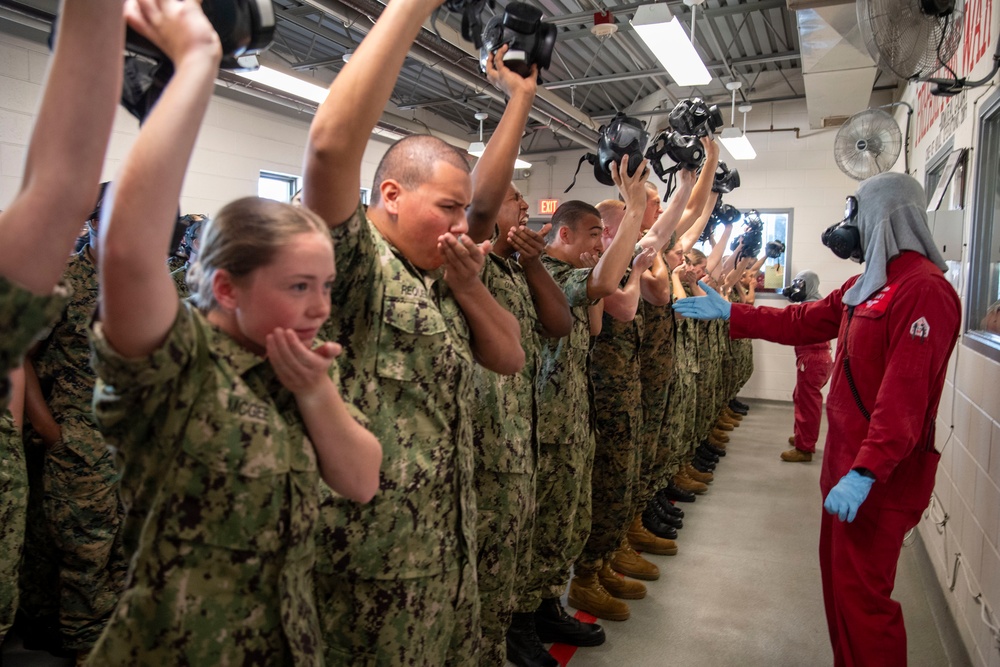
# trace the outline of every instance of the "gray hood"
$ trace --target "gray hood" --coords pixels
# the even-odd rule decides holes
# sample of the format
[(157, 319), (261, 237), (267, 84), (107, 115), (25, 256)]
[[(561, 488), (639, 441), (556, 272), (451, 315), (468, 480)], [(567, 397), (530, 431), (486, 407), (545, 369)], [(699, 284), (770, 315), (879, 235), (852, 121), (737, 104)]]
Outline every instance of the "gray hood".
[(918, 252), (933, 262), (944, 272), (947, 267), (934, 242), (927, 223), (925, 194), (920, 184), (913, 177), (899, 173), (882, 173), (863, 181), (857, 190), (858, 210), (857, 224), (864, 254), (865, 270), (859, 279), (844, 295), (843, 302), (850, 306), (857, 306), (886, 285), (886, 266), (890, 260), (906, 250)]
[(804, 284), (806, 295), (803, 301), (808, 302), (817, 301), (822, 299), (819, 289), (820, 281), (818, 276), (815, 272), (806, 270), (801, 272), (796, 275), (793, 281), (802, 280)]

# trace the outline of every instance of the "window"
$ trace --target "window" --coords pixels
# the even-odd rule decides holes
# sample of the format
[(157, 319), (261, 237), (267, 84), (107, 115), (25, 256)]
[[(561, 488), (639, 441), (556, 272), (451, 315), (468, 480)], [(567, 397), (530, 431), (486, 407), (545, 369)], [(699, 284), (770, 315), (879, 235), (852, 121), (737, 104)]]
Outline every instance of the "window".
[(295, 176), (276, 173), (273, 172), (261, 171), (259, 175), (258, 186), (258, 197), (289, 203), (298, 189), (299, 178)]
[[(768, 258), (761, 267), (757, 283), (757, 292), (772, 293), (778, 292), (791, 283), (792, 276), (787, 275), (786, 269), (790, 264), (789, 254), (791, 247), (790, 229), (793, 213), (792, 209), (756, 209), (763, 223), (762, 246), (758, 257), (763, 256), (765, 247), (769, 242), (779, 241), (785, 245), (785, 251), (776, 258)], [(728, 255), (732, 245), (737, 237), (745, 232), (742, 220), (734, 226), (729, 247), (725, 251)], [(711, 244), (700, 242), (695, 246), (707, 255), (712, 251)], [(751, 209), (740, 209), (745, 214)]]
[(979, 119), (980, 139), (975, 169), (975, 194), (970, 253), (969, 296), (966, 309), (967, 314), (965, 343), (1000, 362), (1000, 318), (998, 314), (1000, 298), (1000, 93), (996, 93), (982, 108)]

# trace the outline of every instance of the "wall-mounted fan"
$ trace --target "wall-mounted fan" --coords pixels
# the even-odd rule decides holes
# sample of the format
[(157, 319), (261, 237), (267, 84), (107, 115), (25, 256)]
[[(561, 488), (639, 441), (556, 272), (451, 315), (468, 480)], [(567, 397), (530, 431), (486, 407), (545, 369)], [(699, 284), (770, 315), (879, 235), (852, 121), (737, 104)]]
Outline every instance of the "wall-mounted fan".
[(834, 151), (836, 163), (841, 170), (850, 177), (860, 181), (888, 170), (895, 164), (903, 147), (903, 139), (901, 130), (891, 115), (880, 109), (867, 109), (851, 117), (839, 130), (835, 139)]
[[(891, 72), (904, 79), (925, 81), (933, 84), (932, 93), (938, 95), (954, 95), (963, 89), (979, 86), (989, 82), (1000, 68), (1000, 43), (993, 59), (993, 70), (983, 79), (972, 81), (960, 77), (948, 67), (948, 62), (955, 53), (962, 38), (964, 26), (964, 0), (857, 0), (858, 23), (868, 51), (880, 68)], [(928, 78), (943, 67), (952, 78)]]

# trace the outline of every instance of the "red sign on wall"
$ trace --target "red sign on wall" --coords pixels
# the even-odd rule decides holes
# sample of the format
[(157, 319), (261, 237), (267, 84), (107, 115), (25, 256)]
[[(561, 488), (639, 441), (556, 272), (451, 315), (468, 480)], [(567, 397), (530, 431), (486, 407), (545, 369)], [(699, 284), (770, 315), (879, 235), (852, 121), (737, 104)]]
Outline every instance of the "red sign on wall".
[(539, 215), (552, 215), (557, 210), (559, 203), (559, 199), (541, 199), (539, 202)]

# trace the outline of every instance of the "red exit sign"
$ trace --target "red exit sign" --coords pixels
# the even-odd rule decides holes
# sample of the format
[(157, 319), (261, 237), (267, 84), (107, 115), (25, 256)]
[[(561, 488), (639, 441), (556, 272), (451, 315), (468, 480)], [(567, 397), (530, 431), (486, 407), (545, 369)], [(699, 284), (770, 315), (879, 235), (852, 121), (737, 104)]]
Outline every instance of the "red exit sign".
[(554, 214), (558, 207), (559, 203), (559, 199), (541, 199), (539, 202), (539, 215), (550, 215)]

